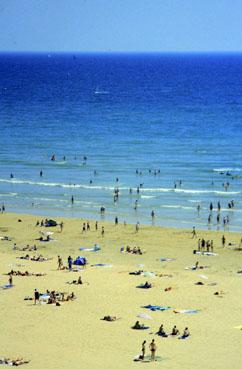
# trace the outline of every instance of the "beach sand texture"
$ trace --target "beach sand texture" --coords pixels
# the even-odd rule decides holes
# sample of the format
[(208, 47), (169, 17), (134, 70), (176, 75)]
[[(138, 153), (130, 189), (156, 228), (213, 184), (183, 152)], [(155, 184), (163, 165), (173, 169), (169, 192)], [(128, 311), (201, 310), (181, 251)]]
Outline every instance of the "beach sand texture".
[[(242, 368), (241, 359), (242, 331), (233, 328), (242, 324), (242, 275), (236, 272), (242, 268), (242, 252), (234, 250), (234, 246), (222, 248), (221, 243), (222, 232), (198, 231), (198, 238), (192, 239), (191, 230), (168, 229), (148, 226), (141, 226), (139, 233), (135, 234), (133, 225), (99, 223), (99, 231), (94, 231), (94, 222), (90, 220), (91, 230), (82, 235), (82, 220), (74, 219), (64, 219), (64, 228), (61, 234), (58, 226), (52, 229), (55, 241), (47, 242), (34, 241), (42, 228), (35, 226), (37, 217), (17, 214), (1, 214), (0, 219), (0, 236), (7, 235), (13, 237), (12, 241), (0, 241), (0, 286), (8, 283), (8, 275), (3, 275), (12, 269), (47, 274), (42, 277), (25, 277), (13, 276), (14, 287), (8, 290), (0, 290), (0, 303), (1, 319), (0, 340), (1, 344), (0, 357), (22, 357), (32, 361), (25, 367), (30, 369), (55, 368), (110, 368), (136, 368), (143, 363), (133, 362), (133, 358), (140, 353), (143, 340), (147, 340), (147, 354), (149, 344), (154, 337), (157, 345), (157, 353), (163, 360), (158, 363), (149, 363), (145, 365), (163, 367), (169, 369), (215, 369)], [(75, 301), (61, 303), (60, 307), (52, 305), (34, 305), (32, 301), (24, 301), (25, 296), (32, 296), (35, 288), (42, 292), (48, 289), (75, 293), (77, 297)], [(87, 257), (89, 263), (86, 269), (78, 273), (57, 270), (57, 254), (62, 257), (65, 264), (69, 254), (74, 258), (79, 255)], [(175, 324), (181, 332), (188, 326), (192, 336), (187, 340), (180, 340), (174, 337), (162, 338), (154, 334), (162, 323), (169, 334)], [(219, 256), (193, 255), (193, 249), (197, 248), (197, 239), (202, 237), (214, 240), (214, 250)], [(44, 262), (38, 262), (16, 259), (28, 253), (33, 256), (40, 254), (54, 259)], [(129, 272), (141, 269), (173, 277), (149, 277), (129, 275)], [(140, 246), (144, 255), (135, 255), (120, 252), (120, 246)], [(38, 248), (37, 252), (12, 251), (14, 242), (19, 247), (36, 244)], [(238, 245), (242, 236), (238, 233), (225, 232), (226, 240)], [(150, 311), (141, 307), (149, 304), (172, 307), (167, 311)], [(137, 320), (149, 326), (149, 330), (137, 331), (130, 328)], [(96, 243), (101, 246), (101, 251), (97, 252), (78, 251), (80, 247), (92, 247)], [(174, 314), (175, 309), (196, 309), (200, 311), (196, 314)], [(196, 261), (210, 268), (198, 270), (185, 270), (186, 267), (194, 265)], [(147, 280), (154, 284), (153, 288), (145, 290), (135, 287)], [(105, 314), (122, 318), (114, 322), (107, 322), (100, 320)], [(80, 286), (65, 283), (77, 278), (81, 274), (84, 284)], [(112, 268), (90, 267), (96, 263), (105, 263), (112, 264)], [(136, 318), (139, 313), (149, 314), (153, 319)], [(169, 262), (160, 262), (162, 256), (176, 259)], [(223, 296), (215, 296), (214, 292), (224, 290)], [(105, 226), (105, 237), (101, 236), (101, 225)], [(171, 291), (165, 292), (167, 287), (172, 287)], [(205, 285), (194, 285), (199, 281)], [(213, 282), (217, 282), (215, 286), (208, 285)]]

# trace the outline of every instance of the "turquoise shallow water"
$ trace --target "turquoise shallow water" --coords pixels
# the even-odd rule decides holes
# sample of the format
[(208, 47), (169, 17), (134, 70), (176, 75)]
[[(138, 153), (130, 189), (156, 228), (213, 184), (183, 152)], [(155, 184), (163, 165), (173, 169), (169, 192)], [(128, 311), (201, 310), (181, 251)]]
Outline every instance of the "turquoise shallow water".
[[(106, 206), (105, 219), (113, 220), (117, 215), (121, 221), (151, 224), (151, 210), (155, 211), (155, 225), (207, 228), (210, 201), (214, 206), (210, 229), (223, 229), (222, 223), (217, 225), (217, 201), (222, 204), (221, 219), (228, 214), (230, 219), (229, 230), (240, 231), (242, 223), (242, 156), (241, 152), (242, 134), (242, 55), (183, 55), (135, 54), (85, 55), (79, 54), (25, 55), (2, 54), (0, 58), (0, 124), (1, 128), (0, 145), (0, 199), (8, 211), (26, 212), (49, 216), (59, 215), (100, 219), (100, 206)], [(113, 191), (116, 186), (120, 192), (119, 200), (114, 204)], [(228, 203), (231, 199), (235, 201), (235, 207), (228, 210)], [(135, 190), (140, 184), (144, 184), (138, 195)], [(201, 204), (200, 215), (196, 211), (197, 204)], [(49, 160), (54, 153), (57, 161)], [(136, 199), (139, 207), (133, 210)], [(228, 182), (227, 191), (223, 184)], [(43, 170), (43, 178), (38, 174)], [(70, 202), (74, 195), (74, 205)], [(129, 194), (130, 187), (134, 193)]]

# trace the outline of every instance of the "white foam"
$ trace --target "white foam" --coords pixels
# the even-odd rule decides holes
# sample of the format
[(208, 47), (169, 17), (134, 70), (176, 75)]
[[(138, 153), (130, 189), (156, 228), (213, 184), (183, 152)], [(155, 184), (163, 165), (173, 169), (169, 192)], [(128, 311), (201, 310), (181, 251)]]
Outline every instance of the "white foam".
[(216, 172), (232, 172), (230, 171), (237, 172), (241, 172), (242, 170), (241, 168), (214, 168), (213, 171)]

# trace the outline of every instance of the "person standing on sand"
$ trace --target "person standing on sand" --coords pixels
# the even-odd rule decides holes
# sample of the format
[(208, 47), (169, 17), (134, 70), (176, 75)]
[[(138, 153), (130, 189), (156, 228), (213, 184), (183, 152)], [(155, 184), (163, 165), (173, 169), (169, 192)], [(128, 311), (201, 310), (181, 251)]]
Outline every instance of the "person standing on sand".
[(142, 345), (141, 352), (142, 353), (140, 358), (143, 360), (144, 360), (146, 348), (145, 349), (146, 341), (147, 340), (143, 341)]
[(101, 234), (103, 238), (104, 236), (104, 227), (102, 227)]
[(35, 305), (37, 301), (40, 303), (39, 297), (40, 299), (40, 294), (36, 288), (34, 291), (34, 303)]
[(60, 224), (60, 232), (62, 232), (64, 223), (62, 221)]
[(72, 269), (72, 265), (73, 261), (70, 255), (68, 258), (68, 267), (70, 272)]
[(63, 262), (61, 257), (58, 255), (58, 270), (61, 270), (63, 266)]
[(12, 286), (13, 284), (12, 274), (10, 274), (9, 279), (9, 285)]
[(95, 229), (97, 232), (98, 228), (98, 221), (96, 221), (95, 224)]
[(226, 240), (224, 234), (222, 237), (222, 247), (225, 247)]
[(155, 361), (155, 355), (157, 347), (156, 346), (155, 341), (153, 338), (149, 346), (151, 353), (151, 361)]
[(198, 237), (197, 236), (195, 226), (193, 226), (192, 234), (192, 238)]
[(138, 233), (139, 229), (139, 222), (137, 222), (135, 228), (135, 233)]

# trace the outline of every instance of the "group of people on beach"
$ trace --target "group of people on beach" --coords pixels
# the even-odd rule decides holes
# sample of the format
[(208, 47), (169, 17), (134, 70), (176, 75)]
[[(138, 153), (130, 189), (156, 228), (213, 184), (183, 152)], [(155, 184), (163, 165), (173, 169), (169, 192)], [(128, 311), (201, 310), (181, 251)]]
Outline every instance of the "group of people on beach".
[(136, 246), (132, 248), (130, 246), (126, 246), (126, 248), (125, 248), (122, 246), (120, 250), (120, 252), (124, 252), (132, 254), (142, 255), (143, 253), (140, 248), (141, 247), (136, 247)]

